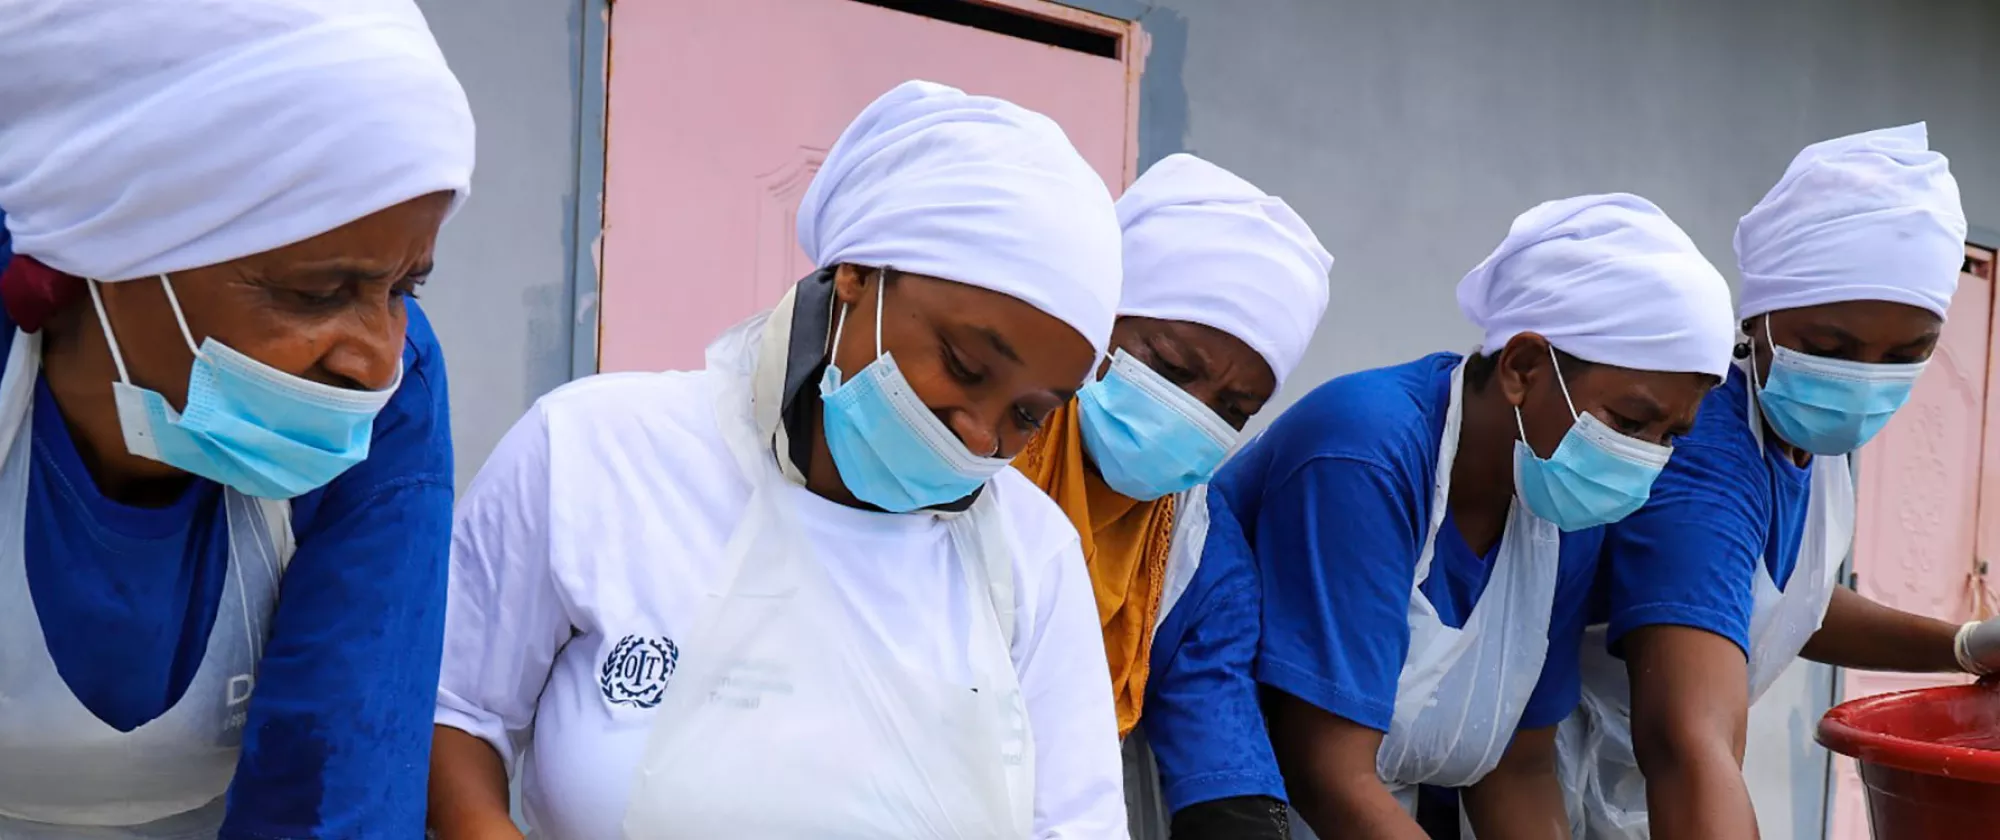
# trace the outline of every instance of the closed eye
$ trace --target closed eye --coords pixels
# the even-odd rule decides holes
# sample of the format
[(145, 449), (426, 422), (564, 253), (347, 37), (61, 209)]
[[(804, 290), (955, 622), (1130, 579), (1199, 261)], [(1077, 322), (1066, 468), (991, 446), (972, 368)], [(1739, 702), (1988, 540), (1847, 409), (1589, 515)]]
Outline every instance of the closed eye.
[(1623, 434), (1634, 437), (1639, 437), (1643, 435), (1647, 424), (1615, 412), (1606, 412), (1611, 415), (1613, 428)]
[(1017, 404), (1012, 409), (1015, 424), (1020, 430), (1031, 435), (1039, 430), (1042, 424), (1042, 420), (1029, 412), (1025, 406)]
[(966, 363), (950, 343), (941, 341), (940, 346), (941, 357), (949, 375), (956, 381), (967, 387), (980, 385), (986, 378), (986, 373), (982, 371), (973, 371)]

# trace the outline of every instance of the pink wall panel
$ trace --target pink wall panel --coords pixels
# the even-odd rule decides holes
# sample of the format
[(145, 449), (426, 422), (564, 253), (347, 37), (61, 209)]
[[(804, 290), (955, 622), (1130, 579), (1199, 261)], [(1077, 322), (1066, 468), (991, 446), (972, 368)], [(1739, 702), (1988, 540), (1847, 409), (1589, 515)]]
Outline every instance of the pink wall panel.
[(602, 289), (602, 370), (695, 368), (703, 348), (719, 331), (773, 302), (811, 267), (794, 241), (794, 213), (811, 176), (844, 126), (873, 98), (906, 79), (923, 78), (1002, 97), (1048, 114), (1063, 126), (1084, 156), (1116, 190), (1133, 178), (1132, 94), (1138, 82), (1126, 63), (845, 0), (623, 0), (613, 13)]
[[(1994, 455), (1983, 447), (1989, 397), (1996, 394), (1989, 381), (2000, 369), (1991, 364), (1993, 287), (1984, 277), (1963, 274), (1940, 345), (1911, 399), (1860, 457), (1859, 508), (1854, 563), (1859, 592), (1870, 598), (1904, 610), (1956, 621), (1968, 620), (1971, 612), (1967, 577), (1972, 568), (1979, 528), (1983, 463)], [(1831, 839), (1867, 840), (1869, 833), (1863, 794), (1851, 759), (1836, 760)], [(1963, 678), (1846, 671), (1842, 699), (1957, 682)]]

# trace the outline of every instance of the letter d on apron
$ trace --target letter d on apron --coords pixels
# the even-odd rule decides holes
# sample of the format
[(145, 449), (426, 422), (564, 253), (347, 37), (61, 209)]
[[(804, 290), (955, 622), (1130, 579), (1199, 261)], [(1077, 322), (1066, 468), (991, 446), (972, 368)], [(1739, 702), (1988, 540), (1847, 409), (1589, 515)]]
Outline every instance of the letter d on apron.
[(248, 705), (283, 570), (293, 550), (288, 503), (259, 500), (223, 488), (231, 551), (222, 596), (201, 664), (181, 699), (160, 716), (127, 733), (98, 720), (73, 694), (51, 659), (26, 580), (24, 516), (31, 467), (33, 394), (40, 367), (40, 336), (16, 332), (0, 390), (0, 538), (0, 757), (0, 837), (9, 840), (108, 840), (117, 839), (198, 840), (215, 837), (223, 817), (223, 797), (235, 770)]

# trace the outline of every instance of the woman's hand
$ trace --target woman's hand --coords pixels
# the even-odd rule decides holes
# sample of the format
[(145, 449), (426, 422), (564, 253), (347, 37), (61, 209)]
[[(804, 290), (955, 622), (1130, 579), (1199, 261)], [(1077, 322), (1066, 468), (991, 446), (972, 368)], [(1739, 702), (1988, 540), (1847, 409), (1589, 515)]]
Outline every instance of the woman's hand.
[(1961, 668), (1974, 675), (1985, 677), (2000, 673), (2000, 616), (1963, 626), (1955, 636), (1954, 651)]
[(1568, 840), (1570, 825), (1556, 771), (1555, 727), (1518, 732), (1497, 766), (1479, 782), (1463, 791), (1461, 799), (1472, 827), (1481, 840)]

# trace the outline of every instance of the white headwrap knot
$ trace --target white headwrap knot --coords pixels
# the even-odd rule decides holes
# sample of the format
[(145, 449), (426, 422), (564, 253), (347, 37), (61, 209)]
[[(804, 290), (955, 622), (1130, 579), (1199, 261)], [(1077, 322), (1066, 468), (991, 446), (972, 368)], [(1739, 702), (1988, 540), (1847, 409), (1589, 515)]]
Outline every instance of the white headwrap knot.
[(1958, 188), (1945, 156), (1929, 149), (1926, 125), (1919, 123), (1824, 141), (1801, 150), (1772, 191), (1739, 221), (1734, 240), (1742, 280), (1738, 317), (1747, 318), (1777, 310), (1856, 300), (1881, 300), (1915, 306), (1945, 317), (1958, 282), (1967, 231)]
[(1219, 329), (1245, 342), (1269, 363), (1280, 386), (1301, 360), (1329, 301), (1327, 274), (1334, 260), (1303, 220), (1286, 203), (1216, 165), (1189, 154), (1175, 154), (1156, 163), (1125, 192), (1116, 205), (1123, 232), (1125, 282), (1118, 314), (1191, 322)]
[(872, 102), (841, 135), (811, 182), (797, 213), (798, 242), (810, 261), (822, 267), (844, 263), (897, 269), (984, 288), (1021, 300), (1073, 327), (1102, 355), (1108, 345), (1121, 279), (1118, 223), (1107, 188), (1050, 118), (999, 99), (972, 95), (935, 83), (911, 80)]
[(0, 197), (16, 251), (70, 275), (107, 281), (127, 280), (220, 263), (301, 241), (416, 197), (449, 190), (461, 202), (470, 189), (475, 132), (469, 106), (417, 7), (407, 0), (16, 0), (0, 18)]
[(1685, 233), (1651, 202), (1628, 193), (1584, 196), (1543, 203), (1518, 217), (1501, 245), (1461, 281), (1456, 294), (1463, 314), (1484, 331), (1483, 348), (1492, 353), (1523, 332), (1536, 332), (1561, 351), (1586, 361), (1648, 371), (1705, 373), (1722, 378), (1731, 364), (1734, 336), (1728, 285)]

